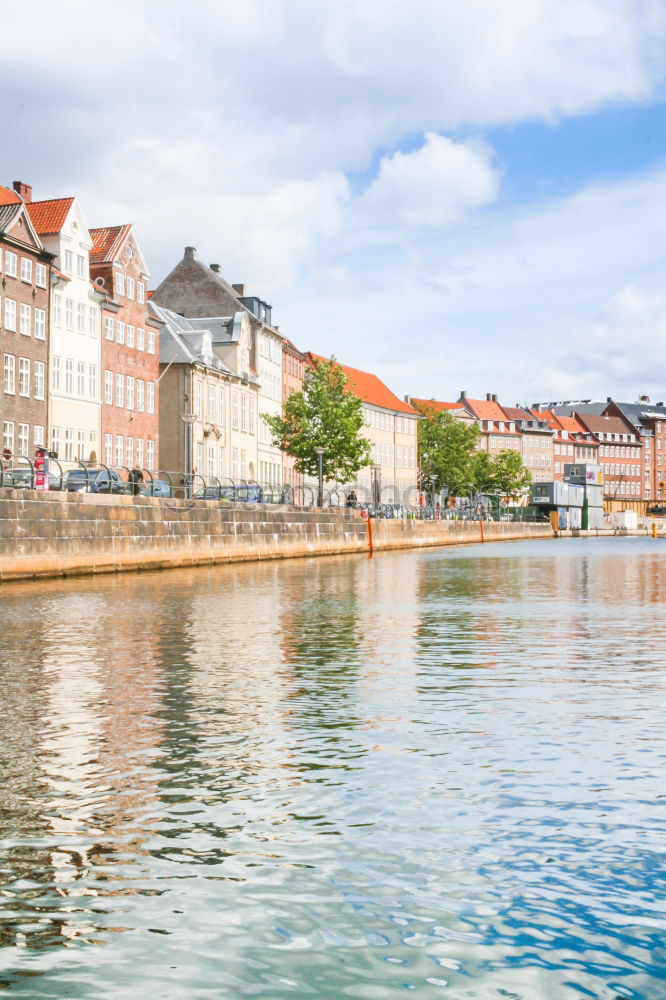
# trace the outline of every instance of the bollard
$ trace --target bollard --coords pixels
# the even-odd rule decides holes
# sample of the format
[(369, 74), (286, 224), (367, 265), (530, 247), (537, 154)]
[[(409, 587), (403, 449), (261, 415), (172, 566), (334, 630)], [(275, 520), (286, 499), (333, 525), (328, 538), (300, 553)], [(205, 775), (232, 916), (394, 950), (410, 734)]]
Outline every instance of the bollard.
[(657, 525), (656, 521), (653, 521), (652, 526), (652, 535), (655, 539), (657, 536)]

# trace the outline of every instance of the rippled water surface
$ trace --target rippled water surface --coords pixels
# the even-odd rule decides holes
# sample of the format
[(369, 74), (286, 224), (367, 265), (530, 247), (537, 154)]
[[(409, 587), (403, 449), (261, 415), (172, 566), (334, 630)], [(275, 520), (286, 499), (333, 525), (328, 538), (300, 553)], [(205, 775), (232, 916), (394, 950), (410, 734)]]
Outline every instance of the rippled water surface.
[(0, 594), (0, 993), (27, 998), (367, 998), (373, 1000), (402, 996), (519, 1000), (666, 998), (664, 835), (666, 826), (665, 651), (666, 542), (649, 538), (530, 542), (390, 555), (304, 561), (2, 587)]

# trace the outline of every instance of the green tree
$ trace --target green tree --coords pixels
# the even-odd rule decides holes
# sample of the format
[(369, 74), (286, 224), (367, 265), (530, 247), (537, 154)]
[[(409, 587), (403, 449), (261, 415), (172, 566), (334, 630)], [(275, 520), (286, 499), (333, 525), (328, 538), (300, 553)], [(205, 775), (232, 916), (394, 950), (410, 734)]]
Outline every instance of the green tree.
[(504, 450), (494, 457), (493, 461), (494, 473), (495, 491), (506, 496), (518, 496), (526, 491), (533, 480), (529, 471), (524, 467), (521, 457), (516, 451)]
[(271, 431), (273, 444), (295, 459), (295, 471), (313, 476), (318, 475), (319, 459), (316, 449), (323, 448), (322, 462), (324, 479), (345, 482), (353, 481), (358, 471), (371, 462), (370, 442), (360, 434), (364, 421), (361, 399), (348, 391), (347, 379), (340, 365), (333, 359), (313, 360), (313, 367), (306, 369), (302, 391), (292, 393), (284, 403), (282, 416), (261, 414)]
[(470, 483), (474, 482), (472, 471), (480, 434), (479, 427), (475, 424), (458, 420), (445, 410), (438, 411), (432, 406), (425, 405), (418, 408), (423, 418), (418, 423), (418, 437), (420, 481), (422, 487), (429, 488), (434, 476), (437, 480), (438, 487), (447, 487), (451, 495), (466, 494)]
[(493, 457), (485, 451), (481, 451), (476, 453), (472, 461), (472, 468), (470, 481), (473, 485), (474, 491), (478, 493), (492, 493), (497, 492), (496, 471), (495, 463)]

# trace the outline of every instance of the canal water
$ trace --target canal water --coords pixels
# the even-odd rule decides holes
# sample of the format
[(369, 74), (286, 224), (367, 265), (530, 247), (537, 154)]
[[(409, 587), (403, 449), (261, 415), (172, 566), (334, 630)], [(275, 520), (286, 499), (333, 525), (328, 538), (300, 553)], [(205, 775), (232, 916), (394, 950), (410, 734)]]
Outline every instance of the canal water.
[(619, 539), (543, 541), (254, 565), (6, 586), (0, 592), (0, 993), (11, 997), (158, 1000), (221, 998), (448, 998), (452, 1000), (662, 1000), (666, 997), (665, 770), (666, 541)]

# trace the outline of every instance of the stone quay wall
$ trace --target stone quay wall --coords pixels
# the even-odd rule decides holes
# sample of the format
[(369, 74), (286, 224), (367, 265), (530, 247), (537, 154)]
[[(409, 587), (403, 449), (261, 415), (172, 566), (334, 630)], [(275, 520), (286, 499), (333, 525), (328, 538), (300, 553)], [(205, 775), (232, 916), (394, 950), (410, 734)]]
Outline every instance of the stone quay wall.
[[(49, 493), (10, 489), (0, 490), (0, 581), (138, 570), (150, 570), (229, 562), (349, 553), (366, 553), (369, 549), (368, 526), (357, 510), (311, 509), (277, 505), (220, 504), (214, 501), (161, 500), (156, 498), (69, 493)], [(445, 521), (372, 520), (373, 551), (553, 536), (550, 525)]]

